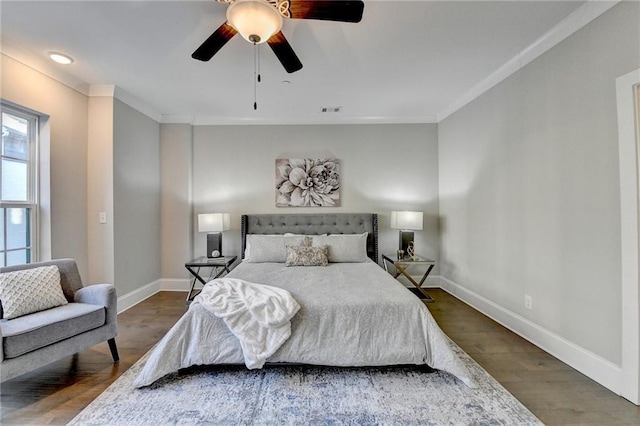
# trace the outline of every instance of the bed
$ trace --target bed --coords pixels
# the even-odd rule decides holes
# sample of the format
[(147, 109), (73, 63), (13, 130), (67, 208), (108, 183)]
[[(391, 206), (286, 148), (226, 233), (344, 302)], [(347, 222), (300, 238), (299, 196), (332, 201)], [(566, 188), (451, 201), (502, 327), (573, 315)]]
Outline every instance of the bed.
[[(449, 340), (440, 329), (424, 304), (377, 264), (378, 252), (377, 214), (356, 214), (337, 213), (333, 214), (242, 215), (242, 262), (224, 278), (259, 284), (288, 291), (300, 307), (290, 321), (290, 336), (266, 361), (270, 364), (284, 363), (341, 366), (424, 365), (451, 373), (470, 387), (474, 385), (468, 372), (450, 347)], [(224, 322), (201, 304), (196, 297), (185, 314), (154, 348), (133, 386), (140, 387), (149, 385), (168, 374), (194, 365), (243, 364), (246, 359), (238, 339)], [(329, 261), (326, 266), (286, 266), (291, 259), (292, 249), (301, 246), (323, 247)]]

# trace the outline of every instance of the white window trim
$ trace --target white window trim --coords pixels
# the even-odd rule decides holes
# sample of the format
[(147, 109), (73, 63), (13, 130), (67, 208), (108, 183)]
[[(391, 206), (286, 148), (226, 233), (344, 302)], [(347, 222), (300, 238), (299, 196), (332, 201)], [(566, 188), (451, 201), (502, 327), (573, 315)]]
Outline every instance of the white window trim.
[(30, 259), (31, 263), (39, 261), (40, 257), (40, 229), (39, 212), (40, 208), (39, 204), (40, 194), (40, 158), (39, 153), (41, 124), (42, 116), (36, 112), (31, 110), (9, 102), (1, 100), (0, 105), (2, 111), (28, 120), (29, 124), (29, 133), (30, 137), (29, 144), (28, 178), (28, 187), (29, 201), (0, 201), (0, 208), (30, 208)]

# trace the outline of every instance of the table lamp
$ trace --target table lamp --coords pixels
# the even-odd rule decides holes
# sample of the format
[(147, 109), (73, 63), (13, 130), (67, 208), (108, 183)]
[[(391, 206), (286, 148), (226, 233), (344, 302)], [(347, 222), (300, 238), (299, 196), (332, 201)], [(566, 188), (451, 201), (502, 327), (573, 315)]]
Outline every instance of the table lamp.
[(423, 212), (403, 211), (391, 211), (391, 228), (395, 229), (399, 229), (399, 250), (403, 251), (405, 256), (409, 254), (409, 246), (413, 246), (414, 242), (414, 230), (423, 230)]
[(210, 258), (220, 257), (222, 252), (222, 232), (230, 229), (230, 213), (207, 213), (205, 214), (198, 214), (198, 232), (207, 232), (207, 257)]

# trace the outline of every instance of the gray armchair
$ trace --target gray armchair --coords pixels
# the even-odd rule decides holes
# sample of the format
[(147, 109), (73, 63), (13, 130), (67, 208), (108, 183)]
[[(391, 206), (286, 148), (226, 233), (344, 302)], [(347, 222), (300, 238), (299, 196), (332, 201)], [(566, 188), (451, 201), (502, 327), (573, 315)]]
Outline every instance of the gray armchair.
[(1, 342), (0, 359), (1, 381), (5, 381), (17, 376), (88, 348), (104, 341), (108, 342), (114, 362), (119, 360), (115, 339), (117, 332), (117, 300), (115, 288), (109, 284), (97, 284), (84, 287), (75, 262), (71, 259), (61, 259), (51, 261), (0, 268), (0, 273), (28, 269), (41, 266), (58, 265), (62, 289), (68, 304), (15, 318), (0, 321), (0, 338)]

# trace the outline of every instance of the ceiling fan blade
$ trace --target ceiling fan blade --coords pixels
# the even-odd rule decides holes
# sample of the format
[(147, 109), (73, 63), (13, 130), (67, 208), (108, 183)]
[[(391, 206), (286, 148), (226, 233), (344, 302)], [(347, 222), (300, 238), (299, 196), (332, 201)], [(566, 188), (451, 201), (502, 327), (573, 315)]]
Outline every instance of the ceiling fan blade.
[(232, 26), (225, 22), (210, 36), (202, 44), (192, 55), (192, 58), (203, 61), (208, 61), (232, 38), (238, 33)]
[(364, 1), (322, 0), (290, 0), (290, 5), (289, 10), (291, 14), (291, 18), (298, 19), (309, 19), (348, 22), (356, 23), (361, 21), (363, 13), (364, 5)]
[(299, 59), (286, 39), (281, 31), (269, 38), (267, 42), (287, 72), (292, 73), (299, 70), (303, 67)]

